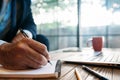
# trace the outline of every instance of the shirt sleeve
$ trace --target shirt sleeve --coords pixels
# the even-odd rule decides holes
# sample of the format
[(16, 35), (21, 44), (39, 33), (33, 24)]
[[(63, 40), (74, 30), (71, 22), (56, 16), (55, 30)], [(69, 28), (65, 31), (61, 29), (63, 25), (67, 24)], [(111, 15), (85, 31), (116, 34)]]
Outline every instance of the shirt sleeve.
[[(32, 33), (28, 30), (24, 30), (24, 32), (30, 37), (28, 38), (32, 38), (33, 37)], [(3, 43), (8, 43), (6, 41), (2, 40), (0, 40), (0, 45), (5, 44)]]
[(24, 30), (26, 29), (22, 30), (27, 34), (29, 38), (32, 38), (33, 37), (32, 33), (28, 30)]
[(6, 41), (0, 40), (0, 45), (5, 44), (3, 43), (8, 43)]

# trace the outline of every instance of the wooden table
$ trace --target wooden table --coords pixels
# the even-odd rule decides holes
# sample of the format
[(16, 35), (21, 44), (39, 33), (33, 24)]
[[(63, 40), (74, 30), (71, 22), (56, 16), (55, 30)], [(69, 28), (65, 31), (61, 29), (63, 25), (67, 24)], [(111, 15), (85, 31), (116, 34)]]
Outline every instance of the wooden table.
[[(120, 62), (120, 49), (103, 49), (102, 51), (103, 56), (96, 56), (96, 55), (92, 49), (91, 49), (85, 48), (87, 49), (83, 49), (82, 52), (70, 52), (64, 51), (66, 52), (60, 52), (56, 53), (56, 52), (51, 55), (52, 59), (54, 60), (58, 59), (65, 60), (83, 60), (94, 61), (115, 62)], [(74, 70), (76, 69), (74, 68), (78, 68), (79, 71), (81, 75), (82, 79), (83, 80), (99, 80), (98, 78), (92, 75), (85, 71), (81, 68), (81, 65), (73, 64), (65, 64), (65, 62), (62, 66), (61, 78), (60, 76), (59, 80), (77, 80)], [(98, 72), (109, 79), (110, 80), (120, 80), (120, 69), (111, 68), (101, 67), (89, 66), (89, 67)]]
[[(95, 56), (95, 54), (93, 50), (91, 49), (84, 49), (80, 52), (74, 52), (76, 51), (71, 52), (73, 51), (68, 52), (64, 50), (61, 50), (50, 52), (51, 58), (53, 60), (59, 60), (57, 59), (64, 60), (81, 60), (96, 61), (116, 62), (120, 62), (120, 49), (103, 49), (102, 51), (103, 56)], [(93, 75), (92, 75), (85, 71), (81, 68), (81, 65), (75, 64), (69, 64), (63, 63), (62, 65), (61, 72), (61, 76), (57, 79), (0, 79), (1, 80), (77, 80), (76, 76), (74, 70), (75, 72), (75, 68), (77, 68), (78, 69), (80, 74), (81, 74), (82, 80), (99, 80), (98, 78)], [(110, 80), (120, 80), (120, 69), (110, 68), (105, 67), (101, 67), (89, 66), (89, 67), (98, 72), (109, 79)]]

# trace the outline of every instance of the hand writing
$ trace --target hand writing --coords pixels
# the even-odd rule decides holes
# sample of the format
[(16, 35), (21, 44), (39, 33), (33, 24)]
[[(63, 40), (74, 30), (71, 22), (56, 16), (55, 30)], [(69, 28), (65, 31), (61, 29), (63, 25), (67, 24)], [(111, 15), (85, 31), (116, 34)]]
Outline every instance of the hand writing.
[(34, 40), (28, 38), (24, 38), (14, 43), (6, 43), (0, 46), (0, 64), (4, 65), (2, 66), (8, 69), (21, 69), (34, 68), (38, 68), (42, 66), (47, 64), (47, 62), (50, 58), (48, 54), (48, 52), (46, 46), (41, 43), (38, 42)]

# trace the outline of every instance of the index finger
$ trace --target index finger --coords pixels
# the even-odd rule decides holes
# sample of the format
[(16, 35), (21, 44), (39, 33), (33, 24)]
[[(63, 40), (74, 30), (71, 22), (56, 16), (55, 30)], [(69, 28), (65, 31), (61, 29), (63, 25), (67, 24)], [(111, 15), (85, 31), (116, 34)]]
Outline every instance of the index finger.
[(26, 43), (29, 45), (27, 46), (29, 46), (36, 51), (44, 56), (49, 60), (50, 58), (47, 48), (44, 44), (41, 43), (31, 39), (27, 39)]

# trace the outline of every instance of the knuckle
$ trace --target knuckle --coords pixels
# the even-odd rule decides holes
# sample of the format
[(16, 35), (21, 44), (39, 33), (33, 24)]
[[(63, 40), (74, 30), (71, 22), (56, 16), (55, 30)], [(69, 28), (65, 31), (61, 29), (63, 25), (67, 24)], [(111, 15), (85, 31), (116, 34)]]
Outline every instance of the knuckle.
[(29, 39), (25, 38), (24, 39), (23, 37), (22, 42), (28, 42)]
[(41, 58), (40, 57), (38, 61), (37, 61), (35, 66), (37, 67), (35, 68), (38, 68), (47, 64), (47, 61), (45, 57), (43, 55)]
[(40, 63), (40, 64), (45, 65), (47, 64), (47, 61), (45, 57), (42, 57)]
[(43, 43), (41, 48), (44, 52), (45, 50), (46, 52), (47, 48)]
[(25, 48), (25, 44), (22, 42), (20, 42), (17, 46), (19, 49), (24, 50)]
[(46, 45), (43, 44), (43, 48), (46, 49), (47, 49)]

